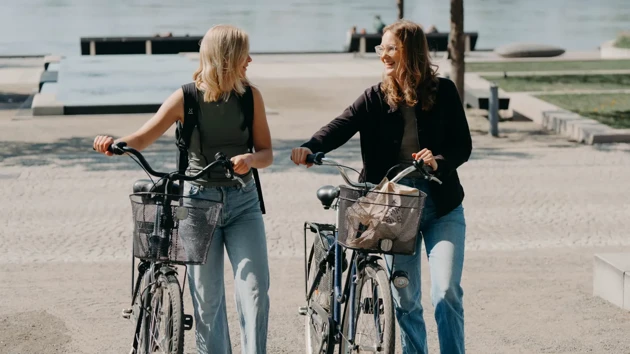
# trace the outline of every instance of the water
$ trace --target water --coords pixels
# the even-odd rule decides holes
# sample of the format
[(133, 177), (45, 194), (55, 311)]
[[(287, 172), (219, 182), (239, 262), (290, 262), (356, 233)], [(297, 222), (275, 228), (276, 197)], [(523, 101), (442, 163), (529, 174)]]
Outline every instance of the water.
[[(394, 21), (397, 15), (396, 0), (245, 0), (237, 1), (205, 0), (0, 0), (0, 55), (49, 53), (67, 55), (80, 55), (79, 38), (91, 36), (141, 36), (170, 31), (175, 35), (191, 34), (200, 35), (216, 23), (230, 23), (244, 28), (251, 35), (251, 48), (253, 52), (288, 51), (331, 51), (342, 50), (346, 39), (346, 31), (353, 25), (371, 32), (373, 15), (380, 14), (386, 23)], [(605, 41), (616, 37), (620, 31), (630, 31), (630, 0), (465, 0), (465, 30), (479, 32), (478, 48), (492, 48), (514, 42), (530, 42), (557, 45), (570, 50), (592, 50)], [(441, 31), (449, 31), (449, 0), (406, 0), (405, 17), (428, 27), (432, 23)]]

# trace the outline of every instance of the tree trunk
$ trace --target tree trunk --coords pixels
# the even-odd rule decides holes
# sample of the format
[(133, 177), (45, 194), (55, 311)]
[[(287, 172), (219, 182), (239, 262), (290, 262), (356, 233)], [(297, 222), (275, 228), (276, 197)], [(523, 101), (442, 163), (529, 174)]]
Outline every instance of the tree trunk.
[(449, 39), (449, 50), (451, 61), (451, 78), (456, 84), (462, 103), (464, 99), (464, 81), (465, 65), (464, 60), (465, 48), (464, 25), (464, 15), (463, 0), (451, 0), (450, 10), (451, 20), (451, 27)]
[(403, 19), (404, 15), (404, 0), (397, 0), (398, 15), (398, 19)]

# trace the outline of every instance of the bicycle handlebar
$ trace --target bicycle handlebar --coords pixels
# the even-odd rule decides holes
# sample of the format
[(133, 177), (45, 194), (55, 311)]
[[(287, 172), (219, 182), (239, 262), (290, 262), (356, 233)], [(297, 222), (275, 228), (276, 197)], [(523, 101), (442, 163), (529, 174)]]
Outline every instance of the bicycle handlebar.
[(129, 153), (133, 155), (137, 158), (144, 169), (151, 175), (159, 178), (168, 177), (172, 179), (188, 181), (193, 181), (200, 178), (211, 168), (217, 165), (221, 165), (225, 170), (225, 176), (230, 179), (234, 179), (240, 182), (243, 187), (245, 184), (241, 178), (235, 175), (232, 162), (221, 152), (215, 153), (215, 161), (209, 164), (196, 174), (191, 176), (175, 172), (169, 173), (155, 171), (149, 164), (141, 153), (135, 149), (127, 146), (125, 142), (118, 142), (110, 145), (107, 150), (108, 151), (116, 155), (122, 155), (126, 153)]
[[(309, 164), (323, 165), (327, 162), (331, 165), (337, 166), (345, 182), (352, 186), (362, 188), (366, 187), (370, 188), (374, 188), (376, 185), (369, 183), (360, 183), (352, 182), (348, 177), (343, 166), (333, 160), (326, 158), (324, 153), (319, 152), (314, 154), (308, 154), (306, 158), (306, 163)], [(432, 175), (428, 170), (429, 167), (425, 165), (423, 160), (420, 159), (413, 162), (413, 164), (402, 171), (390, 181), (395, 183), (409, 174), (417, 170), (421, 174), (422, 178), (429, 181), (433, 181), (442, 185), (442, 181)]]

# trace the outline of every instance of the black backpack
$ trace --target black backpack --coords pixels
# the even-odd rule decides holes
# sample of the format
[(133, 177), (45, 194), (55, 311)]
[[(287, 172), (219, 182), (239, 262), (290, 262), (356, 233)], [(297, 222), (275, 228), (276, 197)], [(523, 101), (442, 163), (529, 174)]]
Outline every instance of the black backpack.
[[(198, 126), (199, 103), (196, 85), (192, 82), (182, 86), (184, 97), (184, 123), (177, 121), (176, 132), (176, 142), (179, 152), (177, 159), (178, 172), (183, 175), (187, 169), (189, 164), (188, 157), (188, 151), (193, 131)], [(250, 153), (253, 152), (253, 124), (254, 106), (252, 90), (250, 86), (246, 86), (246, 90), (244, 94), (238, 98), (239, 103), (244, 116), (244, 122), (241, 128), (243, 130), (247, 128), (250, 133), (248, 140), (248, 149)], [(257, 188), (262, 213), (265, 214), (265, 209), (260, 181), (257, 169), (252, 168), (253, 175)]]

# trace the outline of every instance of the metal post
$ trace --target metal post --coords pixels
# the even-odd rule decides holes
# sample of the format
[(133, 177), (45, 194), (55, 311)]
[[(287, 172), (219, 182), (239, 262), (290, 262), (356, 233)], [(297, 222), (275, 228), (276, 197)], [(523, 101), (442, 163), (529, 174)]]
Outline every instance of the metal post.
[(498, 123), (499, 117), (498, 112), (499, 108), (498, 89), (496, 84), (492, 83), (490, 87), (489, 106), (488, 108), (489, 112), (490, 130), (490, 134), (494, 137), (498, 137)]
[(360, 55), (364, 55), (366, 52), (366, 40), (365, 35), (363, 35), (360, 37), (359, 44), (359, 51)]

